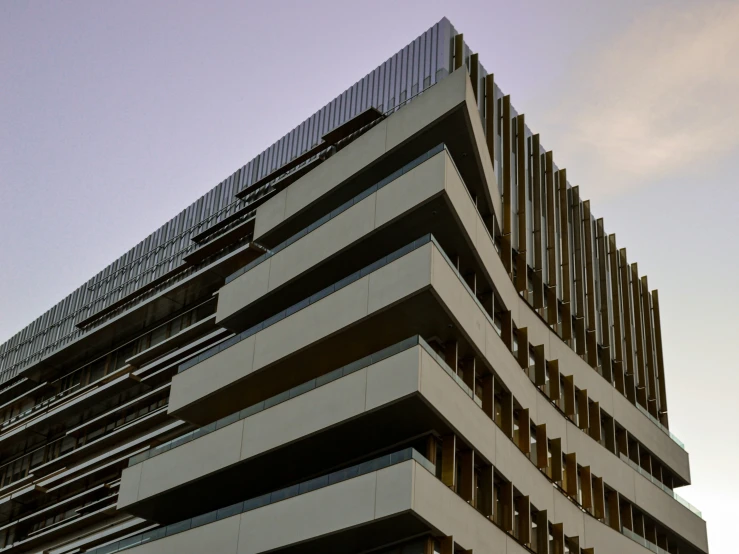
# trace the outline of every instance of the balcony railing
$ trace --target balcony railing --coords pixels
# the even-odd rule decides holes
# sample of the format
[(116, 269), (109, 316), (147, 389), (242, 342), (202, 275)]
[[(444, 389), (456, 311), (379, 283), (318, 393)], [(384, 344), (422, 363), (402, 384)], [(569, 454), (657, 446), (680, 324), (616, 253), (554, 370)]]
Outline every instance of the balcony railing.
[(314, 230), (331, 220), (385, 186), (445, 149), (445, 144), (439, 144), (368, 188), (303, 229), (232, 274), (225, 279), (225, 284), (229, 283), (292, 244)]
[(134, 456), (129, 459), (128, 467), (132, 466), (229, 425), (334, 381), (413, 347), (420, 346), (430, 355), (467, 395), (471, 397), (480, 408), (482, 402), (453, 370), (446, 363), (421, 336), (416, 335), (318, 377), (305, 382), (299, 385), (200, 428), (192, 431)]
[(639, 473), (649, 480), (664, 492), (676, 500), (695, 514), (700, 517), (702, 517), (702, 512), (684, 499), (645, 470), (639, 465), (622, 453), (618, 455), (622, 460)]
[(0, 433), (3, 432), (5, 428), (19, 422), (23, 419), (48, 407), (53, 403), (69, 395), (77, 390), (81, 384), (77, 383), (69, 388), (60, 392), (49, 398), (38, 403), (3, 422), (0, 426)]
[(660, 554), (669, 554), (668, 551), (662, 548), (633, 532), (622, 526), (622, 534), (653, 552)]
[(342, 279), (331, 285), (272, 316), (237, 335), (235, 335), (179, 365), (178, 373), (182, 372), (265, 329), (287, 317), (317, 302), (331, 294), (349, 285), (420, 247), (433, 241), (438, 245), (430, 233), (403, 247)]
[(111, 554), (214, 522), (332, 485), (413, 459), (431, 473), (436, 474), (435, 465), (413, 448), (406, 449), (324, 475), (226, 507), (179, 522), (151, 530), (89, 551), (92, 554)]

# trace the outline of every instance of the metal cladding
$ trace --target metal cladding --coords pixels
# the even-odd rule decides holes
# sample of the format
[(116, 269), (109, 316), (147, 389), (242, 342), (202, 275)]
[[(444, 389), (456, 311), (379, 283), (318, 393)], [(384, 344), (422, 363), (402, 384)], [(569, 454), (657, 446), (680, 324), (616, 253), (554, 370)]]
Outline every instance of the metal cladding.
[(319, 143), (324, 135), (369, 108), (374, 107), (383, 112), (393, 111), (417, 94), (447, 76), (450, 70), (452, 51), (450, 42), (456, 33), (450, 22), (444, 18), (409, 44), (215, 187), (21, 331), (0, 346), (0, 383), (4, 383), (47, 355), (86, 334), (91, 327), (79, 329), (76, 324), (94, 315), (179, 267), (186, 268), (183, 259), (199, 246), (191, 239), (204, 230), (229, 217), (268, 190), (270, 185), (266, 184), (245, 202), (235, 198), (236, 194)]

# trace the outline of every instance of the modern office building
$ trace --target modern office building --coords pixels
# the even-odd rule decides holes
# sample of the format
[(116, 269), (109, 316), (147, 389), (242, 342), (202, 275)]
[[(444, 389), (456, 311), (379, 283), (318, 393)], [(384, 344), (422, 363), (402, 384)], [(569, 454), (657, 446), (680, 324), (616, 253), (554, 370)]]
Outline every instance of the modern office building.
[(560, 167), (448, 20), (443, 19), (0, 347), (0, 552), (168, 554), (172, 553), (486, 553), (708, 553), (705, 521), (674, 490), (690, 483), (688, 454), (669, 428), (658, 297), (595, 212)]

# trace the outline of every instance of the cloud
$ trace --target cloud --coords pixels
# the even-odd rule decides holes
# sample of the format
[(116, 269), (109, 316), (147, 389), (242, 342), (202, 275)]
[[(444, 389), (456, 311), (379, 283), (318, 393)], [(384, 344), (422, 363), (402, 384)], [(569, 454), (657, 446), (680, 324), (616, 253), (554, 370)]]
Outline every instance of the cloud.
[(739, 148), (739, 2), (714, 4), (698, 3), (688, 10), (663, 9), (642, 14), (627, 28), (607, 39), (593, 51), (576, 61), (572, 69), (563, 74), (561, 91), (557, 92), (544, 123), (557, 135), (556, 162), (562, 166), (572, 163), (574, 184), (587, 184), (587, 190), (598, 195), (612, 194), (680, 174), (705, 171), (707, 164)]

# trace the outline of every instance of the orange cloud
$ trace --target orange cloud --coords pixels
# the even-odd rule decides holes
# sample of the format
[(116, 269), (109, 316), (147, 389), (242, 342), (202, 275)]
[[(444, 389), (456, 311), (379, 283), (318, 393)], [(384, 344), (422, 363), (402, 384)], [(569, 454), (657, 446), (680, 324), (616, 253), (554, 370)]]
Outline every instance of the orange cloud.
[[(558, 93), (559, 109), (549, 112), (544, 122), (555, 136), (555, 158), (560, 166), (571, 164), (573, 183), (583, 185), (590, 195), (614, 194), (633, 187), (681, 173), (705, 171), (705, 164), (739, 147), (739, 3), (699, 4), (689, 10), (661, 10), (646, 13), (631, 25), (576, 62), (571, 72), (563, 75), (562, 90)], [(548, 145), (547, 138), (542, 128), (542, 140)]]

